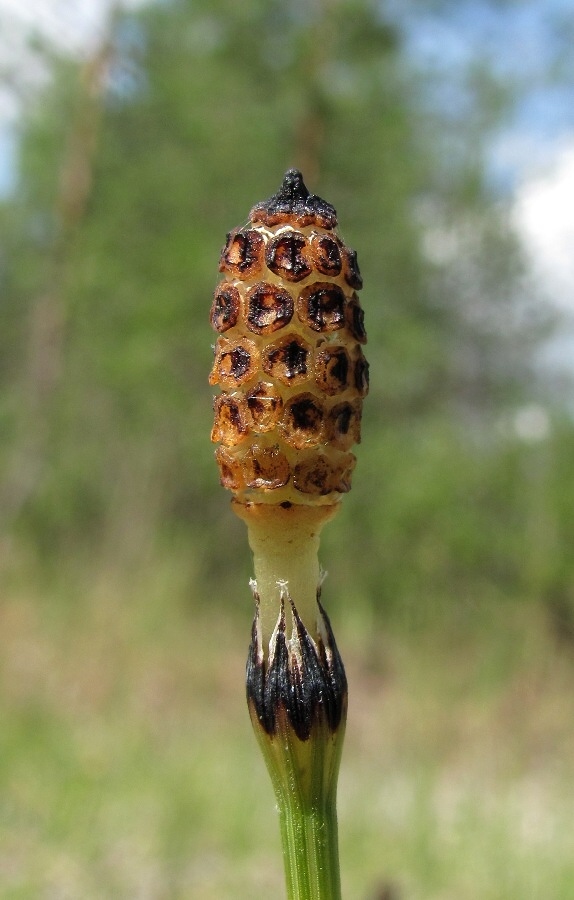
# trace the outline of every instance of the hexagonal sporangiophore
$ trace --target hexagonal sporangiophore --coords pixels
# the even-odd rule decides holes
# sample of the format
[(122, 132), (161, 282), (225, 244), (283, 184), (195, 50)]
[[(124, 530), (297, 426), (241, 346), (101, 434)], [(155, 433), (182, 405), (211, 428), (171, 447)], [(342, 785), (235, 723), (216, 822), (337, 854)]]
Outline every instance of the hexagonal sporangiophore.
[(291, 398), (285, 405), (283, 415), (279, 424), (280, 431), (285, 441), (293, 448), (300, 449), (312, 446), (317, 446), (322, 442), (324, 433), (324, 415), (323, 406), (319, 398), (310, 393), (303, 393)]
[(246, 401), (253, 424), (254, 430), (259, 433), (268, 432), (276, 427), (283, 410), (283, 401), (279, 393), (275, 391), (273, 384), (266, 382), (258, 382), (246, 395)]
[(229, 283), (224, 281), (219, 284), (214, 293), (214, 297), (211, 309), (210, 320), (213, 328), (220, 333), (223, 333), (236, 325), (238, 321), (240, 313), (241, 305), (240, 295), (238, 289)]
[(317, 386), (325, 393), (331, 396), (342, 392), (349, 386), (351, 367), (349, 355), (344, 346), (329, 344), (317, 354), (315, 365), (315, 376)]
[(333, 458), (323, 453), (309, 454), (294, 466), (293, 475), (293, 485), (301, 494), (320, 497), (336, 493), (345, 493), (350, 490), (352, 473), (356, 463), (356, 459), (352, 453), (344, 454)]
[(312, 262), (317, 271), (324, 275), (336, 278), (341, 272), (343, 263), (341, 243), (335, 235), (316, 233), (311, 236), (311, 256)]
[(241, 385), (253, 378), (259, 367), (259, 352), (254, 342), (245, 338), (234, 340), (220, 337), (216, 343), (214, 364), (208, 382), (213, 385), (219, 384), (225, 389), (232, 389)]
[(268, 242), (265, 254), (266, 266), (278, 277), (290, 282), (299, 282), (312, 273), (312, 266), (310, 262), (310, 250), (309, 243), (305, 235), (291, 229), (282, 232)]
[(346, 314), (347, 325), (354, 338), (361, 344), (366, 344), (367, 337), (364, 325), (364, 312), (357, 297), (354, 293), (347, 303)]
[(345, 280), (349, 286), (356, 290), (360, 290), (363, 285), (363, 280), (359, 269), (356, 251), (346, 248), (345, 247), (343, 270)]
[(295, 334), (290, 334), (272, 343), (263, 350), (261, 355), (263, 371), (272, 378), (276, 378), (285, 385), (301, 383), (309, 377), (312, 366), (312, 350), (309, 344)]
[(367, 395), (369, 388), (369, 363), (360, 351), (358, 356), (354, 363), (354, 379), (356, 389), (361, 397), (365, 397)]
[(243, 467), (239, 459), (227, 450), (222, 447), (218, 447), (215, 452), (215, 457), (219, 468), (221, 485), (235, 493), (245, 489), (245, 481), (243, 475)]
[(267, 335), (275, 332), (289, 323), (293, 315), (294, 304), (290, 293), (281, 287), (265, 282), (260, 282), (248, 290), (246, 297), (246, 323), (249, 330), (256, 334)]
[(260, 447), (255, 443), (242, 458), (241, 462), (244, 480), (247, 488), (254, 489), (276, 490), (286, 485), (291, 476), (291, 470), (286, 456), (277, 445)]
[(330, 409), (327, 414), (325, 424), (327, 442), (338, 449), (347, 450), (355, 444), (361, 442), (361, 419), (362, 405), (360, 399), (351, 402), (345, 401), (337, 404)]
[(221, 394), (214, 400), (214, 424), (211, 435), (211, 441), (220, 442), (225, 446), (234, 446), (242, 441), (250, 431), (251, 421), (247, 403), (242, 397), (233, 397), (226, 394)]
[(227, 242), (221, 253), (220, 259), (219, 270), (242, 280), (254, 277), (263, 271), (264, 240), (261, 234), (254, 229), (237, 229), (227, 234)]
[(346, 299), (343, 290), (337, 285), (330, 282), (315, 282), (303, 289), (297, 299), (297, 313), (303, 324), (317, 332), (329, 332), (343, 328), (345, 324), (345, 309)]

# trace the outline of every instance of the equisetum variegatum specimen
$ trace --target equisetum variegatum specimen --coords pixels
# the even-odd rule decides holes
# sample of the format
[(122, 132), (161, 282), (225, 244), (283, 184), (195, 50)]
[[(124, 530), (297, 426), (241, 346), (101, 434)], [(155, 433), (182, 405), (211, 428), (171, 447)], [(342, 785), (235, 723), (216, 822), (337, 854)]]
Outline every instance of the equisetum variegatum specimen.
[(336, 234), (337, 216), (333, 206), (307, 191), (299, 171), (289, 169), (277, 194), (252, 208), (248, 224), (229, 233), (219, 265), (222, 278), (216, 288), (210, 317), (218, 336), (210, 382), (221, 389), (214, 403), (215, 420), (212, 433), (222, 485), (233, 491), (233, 510), (246, 522), (256, 575), (251, 584), (256, 606), (247, 666), (247, 697), (252, 722), (274, 786), (279, 809), (289, 900), (336, 900), (340, 895), (335, 800), (347, 704), (347, 680), (328, 619), (320, 603), (321, 575), (318, 558), (320, 530), (337, 511), (342, 495), (350, 489), (355, 458), (350, 448), (360, 440), (362, 401), (368, 390), (368, 365), (361, 349), (367, 338), (357, 292), (362, 286), (356, 255)]

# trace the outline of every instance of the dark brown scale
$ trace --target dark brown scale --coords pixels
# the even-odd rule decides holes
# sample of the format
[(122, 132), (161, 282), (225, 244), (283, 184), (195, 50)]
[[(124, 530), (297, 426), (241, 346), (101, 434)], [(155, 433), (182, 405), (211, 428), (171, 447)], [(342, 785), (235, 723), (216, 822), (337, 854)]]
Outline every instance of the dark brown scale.
[(308, 375), (308, 364), (311, 348), (298, 337), (285, 338), (281, 343), (272, 345), (263, 353), (262, 364), (263, 370), (270, 376), (278, 379), (286, 384), (298, 383)]
[(341, 288), (330, 283), (316, 282), (305, 288), (301, 293), (297, 301), (298, 314), (302, 322), (317, 332), (329, 332), (343, 327), (345, 320), (345, 296)]
[(328, 235), (315, 234), (311, 240), (311, 248), (312, 260), (315, 267), (321, 274), (333, 277), (337, 277), (340, 273), (342, 268), (342, 261), (340, 245), (338, 240)]
[(280, 425), (284, 438), (289, 444), (297, 449), (321, 443), (323, 431), (323, 412), (320, 402), (311, 394), (303, 394), (291, 399), (286, 405)]
[[(318, 637), (312, 639), (300, 617), (293, 599), (288, 597), (294, 627), (289, 641), (286, 635), (285, 604), (281, 602), (274, 649), (271, 660), (262, 659), (258, 609), (254, 619), (246, 670), (247, 699), (251, 714), (272, 738), (285, 733), (285, 717), (301, 743), (308, 740), (316, 724), (325, 720), (332, 735), (336, 732), (344, 716), (347, 700), (347, 679), (328, 618), (318, 600), (319, 613), (322, 620)], [(284, 508), (290, 508), (292, 504), (288, 502), (278, 504)], [(297, 649), (293, 652), (296, 634)]]
[(278, 446), (268, 447), (260, 447), (254, 444), (242, 459), (243, 470), (246, 487), (251, 488), (262, 488), (274, 490), (284, 486), (289, 481), (291, 474), (289, 463), (284, 453), (279, 450)]
[(363, 397), (367, 395), (369, 388), (369, 365), (362, 353), (355, 362), (354, 369), (355, 385), (361, 397)]
[(290, 322), (293, 314), (293, 300), (291, 296), (286, 290), (268, 283), (262, 282), (250, 289), (247, 294), (247, 325), (250, 330), (258, 334), (271, 334)]
[(327, 349), (318, 354), (316, 366), (316, 382), (319, 388), (327, 394), (332, 395), (342, 392), (348, 385), (349, 374), (351, 365), (349, 357), (345, 348), (340, 346)]
[(354, 403), (344, 402), (336, 405), (329, 412), (326, 423), (327, 440), (339, 449), (348, 450), (353, 444), (361, 442), (361, 404), (359, 400)]
[(220, 383), (234, 387), (248, 381), (255, 373), (258, 367), (259, 357), (257, 349), (253, 343), (245, 338), (237, 341), (231, 341), (225, 338), (219, 338), (216, 347), (216, 355), (213, 368), (209, 380), (211, 385)]
[(219, 332), (223, 333), (237, 324), (240, 310), (240, 295), (238, 289), (228, 283), (222, 282), (216, 289), (211, 310), (211, 323), (213, 328)]
[(355, 294), (349, 301), (347, 305), (347, 324), (352, 334), (359, 343), (364, 344), (367, 342), (367, 336), (364, 324), (364, 312)]
[(360, 290), (363, 285), (363, 280), (359, 269), (356, 251), (346, 248), (345, 253), (344, 276), (347, 283), (356, 290)]
[(337, 224), (336, 212), (333, 206), (318, 196), (310, 194), (304, 183), (301, 172), (296, 169), (289, 169), (285, 175), (280, 190), (270, 198), (255, 205), (250, 211), (250, 219), (253, 224), (262, 224), (268, 226), (286, 223), (302, 227), (309, 225), (315, 225), (328, 229), (334, 228)]
[(221, 253), (219, 269), (222, 272), (227, 272), (240, 279), (247, 279), (259, 273), (263, 265), (263, 257), (264, 241), (261, 234), (251, 228), (250, 230), (234, 230), (227, 237), (227, 242)]
[(299, 282), (308, 276), (313, 271), (309, 261), (310, 251), (309, 245), (305, 236), (293, 231), (281, 234), (271, 241), (267, 247), (265, 257), (268, 268), (277, 276), (291, 282)]
[(278, 420), (283, 408), (283, 402), (281, 397), (273, 390), (273, 385), (264, 382), (260, 382), (246, 395), (246, 400), (254, 425), (255, 430), (259, 432), (264, 432), (273, 429), (277, 424)]

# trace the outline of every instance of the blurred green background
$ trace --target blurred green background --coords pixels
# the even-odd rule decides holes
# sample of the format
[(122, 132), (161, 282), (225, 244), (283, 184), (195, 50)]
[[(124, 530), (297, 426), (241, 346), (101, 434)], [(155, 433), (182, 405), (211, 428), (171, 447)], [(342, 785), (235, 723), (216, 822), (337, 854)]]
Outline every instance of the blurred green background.
[[(212, 393), (207, 383), (214, 339), (207, 320), (224, 233), (245, 220), (252, 204), (276, 192), (286, 167), (300, 166), (310, 189), (337, 206), (344, 240), (359, 250), (372, 382), (353, 490), (322, 540), (322, 561), (329, 574), (324, 593), (350, 679), (350, 715), (339, 789), (343, 894), (351, 900), (561, 900), (574, 897), (574, 434), (570, 374), (542, 361), (566, 325), (529, 275), (528, 260), (512, 225), (511, 198), (488, 169), (489, 139), (511, 118), (529, 86), (504, 77), (485, 52), (449, 73), (408, 52), (407, 23), (396, 4), (318, 0), (166, 0), (130, 9), (110, 4), (104, 25), (81, 54), (37, 34), (29, 39), (26, 58), (44, 74), (34, 86), (5, 65), (2, 76), (18, 96), (17, 179), (0, 201), (0, 897), (8, 898), (177, 900), (284, 896), (279, 837), (271, 789), (244, 708), (243, 672), (252, 612), (247, 582), (251, 571), (246, 535), (218, 481), (210, 435)], [(409, 15), (436, 15), (437, 56), (442, 57), (441, 33), (460, 13), (457, 3), (412, 1)], [(490, 3), (494, 15), (504, 16), (512, 3)], [(547, 78), (567, 77), (549, 60)]]

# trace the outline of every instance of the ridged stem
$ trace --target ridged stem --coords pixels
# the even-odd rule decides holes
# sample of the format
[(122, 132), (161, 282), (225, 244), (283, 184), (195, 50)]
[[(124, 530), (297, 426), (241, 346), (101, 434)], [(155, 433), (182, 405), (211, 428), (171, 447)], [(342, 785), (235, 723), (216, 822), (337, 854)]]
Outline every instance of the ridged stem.
[(327, 796), (318, 796), (310, 800), (300, 788), (295, 777), (291, 780), (279, 779), (271, 774), (278, 806), (286, 879), (288, 900), (341, 900), (336, 803), (336, 770)]

